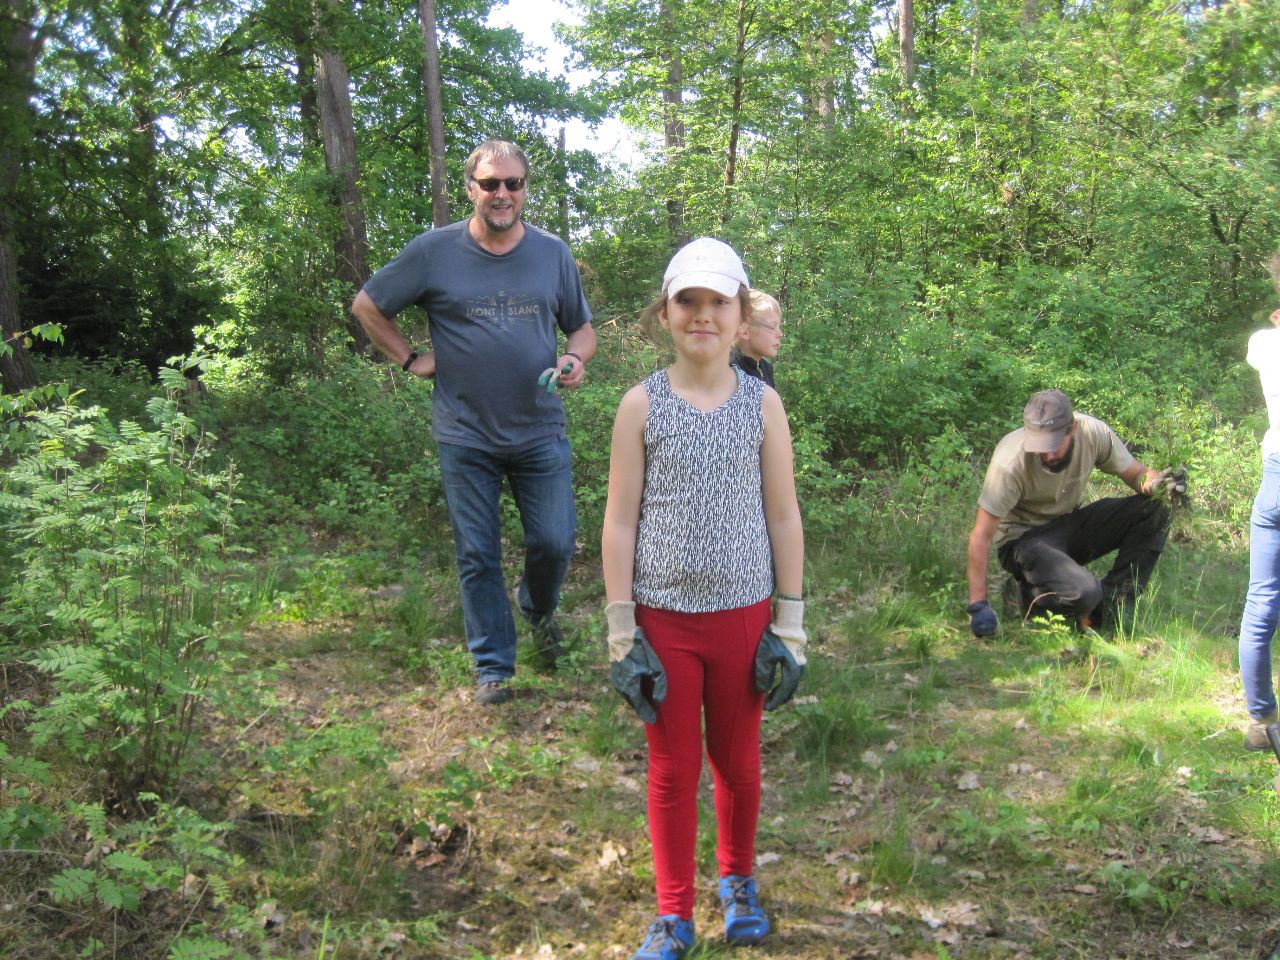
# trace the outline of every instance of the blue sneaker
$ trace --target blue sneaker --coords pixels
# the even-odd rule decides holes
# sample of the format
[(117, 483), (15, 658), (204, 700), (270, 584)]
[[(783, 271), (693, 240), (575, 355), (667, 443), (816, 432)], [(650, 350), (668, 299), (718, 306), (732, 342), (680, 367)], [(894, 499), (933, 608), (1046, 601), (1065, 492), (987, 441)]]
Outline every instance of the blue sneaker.
[(755, 883), (751, 876), (730, 875), (719, 880), (718, 890), (725, 919), (725, 934), (727, 942), (732, 945), (754, 945), (760, 943), (770, 931), (769, 921), (758, 904)]
[(677, 914), (661, 915), (650, 927), (644, 942), (630, 960), (681, 960), (692, 946), (695, 938), (693, 921), (681, 919)]

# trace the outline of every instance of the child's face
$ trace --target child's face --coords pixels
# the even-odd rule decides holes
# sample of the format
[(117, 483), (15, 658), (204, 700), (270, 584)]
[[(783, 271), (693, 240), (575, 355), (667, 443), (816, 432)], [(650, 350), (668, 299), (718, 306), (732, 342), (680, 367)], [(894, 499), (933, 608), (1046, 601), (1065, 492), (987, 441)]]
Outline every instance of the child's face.
[(707, 288), (688, 288), (668, 297), (659, 315), (661, 324), (670, 334), (678, 353), (694, 359), (713, 359), (722, 353), (727, 359), (729, 351), (746, 326), (739, 297), (728, 297)]
[(739, 343), (739, 349), (745, 354), (757, 360), (776, 357), (783, 337), (780, 315), (778, 311), (771, 308), (760, 313), (745, 325), (745, 331)]

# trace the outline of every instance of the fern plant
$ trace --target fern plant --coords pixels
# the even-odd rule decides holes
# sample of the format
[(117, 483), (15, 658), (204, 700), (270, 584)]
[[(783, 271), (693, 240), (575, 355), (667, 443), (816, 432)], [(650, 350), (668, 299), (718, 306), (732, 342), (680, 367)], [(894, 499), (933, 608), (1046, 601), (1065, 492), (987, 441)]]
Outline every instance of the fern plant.
[(178, 399), (187, 380), (179, 370), (165, 369), (160, 376), (167, 393), (147, 404), (154, 430), (125, 420), (115, 425), (96, 408), (81, 409), (72, 402), (25, 412), (24, 442), (0, 482), (0, 532), (13, 547), (9, 576), (0, 581), (0, 660), (22, 659), (49, 676), (53, 694), (35, 708), (29, 729), (35, 749), (57, 742), (80, 760), (107, 772), (112, 795), (127, 805), (142, 790), (163, 788), (179, 771), (192, 739), (194, 718), (212, 677), (227, 663), (228, 579), (238, 567), (233, 543), (236, 475), (233, 466), (216, 472), (205, 468), (211, 441), (180, 408)]

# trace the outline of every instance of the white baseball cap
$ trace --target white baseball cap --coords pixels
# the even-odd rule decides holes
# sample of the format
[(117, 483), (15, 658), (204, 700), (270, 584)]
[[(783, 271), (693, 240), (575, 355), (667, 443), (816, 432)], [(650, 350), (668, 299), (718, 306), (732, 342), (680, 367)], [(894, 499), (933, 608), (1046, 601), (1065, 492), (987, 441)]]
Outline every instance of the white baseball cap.
[(692, 241), (678, 251), (669, 263), (663, 277), (663, 293), (668, 297), (688, 288), (706, 288), (727, 297), (737, 296), (741, 287), (749, 287), (748, 278), (740, 258), (728, 244), (712, 237), (702, 237)]

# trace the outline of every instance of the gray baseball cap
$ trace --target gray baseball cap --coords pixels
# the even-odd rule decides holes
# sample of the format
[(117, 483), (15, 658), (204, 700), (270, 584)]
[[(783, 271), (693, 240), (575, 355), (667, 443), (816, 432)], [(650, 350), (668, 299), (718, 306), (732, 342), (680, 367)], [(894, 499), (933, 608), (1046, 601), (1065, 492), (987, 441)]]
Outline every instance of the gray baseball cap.
[(1074, 423), (1072, 402), (1062, 390), (1050, 389), (1035, 393), (1024, 408), (1024, 428), (1023, 446), (1026, 453), (1050, 453), (1058, 449), (1070, 432)]

